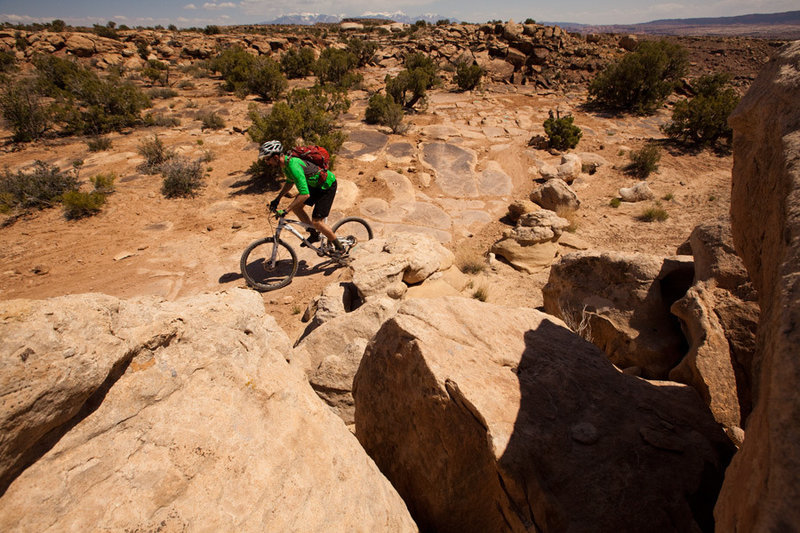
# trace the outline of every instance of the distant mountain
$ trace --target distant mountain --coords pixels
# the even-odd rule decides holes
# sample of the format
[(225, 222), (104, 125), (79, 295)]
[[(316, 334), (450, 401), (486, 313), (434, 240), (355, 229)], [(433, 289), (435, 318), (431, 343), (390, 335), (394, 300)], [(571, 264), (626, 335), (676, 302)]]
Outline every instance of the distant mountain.
[(800, 37), (800, 10), (770, 14), (751, 14), (739, 16), (657, 20), (645, 23), (621, 25), (592, 25), (563, 22), (549, 22), (543, 23), (557, 25), (568, 31), (584, 33), (637, 33), (671, 35), (730, 35), (794, 39)]
[(397, 22), (412, 24), (419, 20), (423, 20), (428, 23), (432, 24), (444, 18), (436, 14), (429, 13), (415, 16), (409, 16), (401, 11), (391, 13), (385, 12), (365, 12), (358, 16), (332, 15), (313, 13), (300, 13), (286, 14), (264, 24), (289, 25), (311, 25), (319, 23), (339, 23), (344, 17), (350, 20), (362, 18), (367, 19), (380, 19)]

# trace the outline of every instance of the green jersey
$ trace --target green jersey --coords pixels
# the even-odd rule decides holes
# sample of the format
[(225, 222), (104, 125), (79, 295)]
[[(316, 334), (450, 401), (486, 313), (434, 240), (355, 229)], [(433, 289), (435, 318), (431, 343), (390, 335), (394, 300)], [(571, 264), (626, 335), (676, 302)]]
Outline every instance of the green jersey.
[(289, 183), (293, 183), (297, 188), (299, 194), (305, 195), (310, 194), (309, 188), (319, 188), (326, 191), (335, 181), (335, 175), (330, 171), (323, 170), (308, 162), (298, 157), (285, 156), (285, 164), (283, 168), (283, 173)]

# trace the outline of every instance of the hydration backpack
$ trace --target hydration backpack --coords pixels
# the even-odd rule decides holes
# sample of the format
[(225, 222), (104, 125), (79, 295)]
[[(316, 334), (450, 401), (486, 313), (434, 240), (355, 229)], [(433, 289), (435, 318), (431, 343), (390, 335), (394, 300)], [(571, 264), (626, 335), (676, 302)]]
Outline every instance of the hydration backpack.
[(298, 157), (317, 166), (318, 167), (323, 170), (327, 170), (329, 166), (330, 156), (328, 152), (324, 147), (315, 145), (310, 145), (308, 146), (302, 146), (293, 148), (290, 153), (290, 157)]

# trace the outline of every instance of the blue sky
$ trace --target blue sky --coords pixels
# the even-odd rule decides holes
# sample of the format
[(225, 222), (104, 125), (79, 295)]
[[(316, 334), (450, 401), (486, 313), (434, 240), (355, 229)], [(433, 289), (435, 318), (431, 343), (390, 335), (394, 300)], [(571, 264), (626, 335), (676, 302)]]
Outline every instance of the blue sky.
[(772, 13), (800, 9), (797, 0), (576, 0), (500, 0), (493, 2), (480, 0), (183, 0), (0, 0), (0, 20), (16, 23), (48, 22), (54, 19), (61, 19), (72, 25), (88, 25), (110, 21), (131, 26), (175, 25), (179, 27), (256, 23), (272, 20), (283, 14), (304, 13), (356, 16), (369, 12), (402, 12), (411, 16), (434, 13), (444, 18), (474, 22), (483, 22), (496, 19), (522, 21), (529, 17), (541, 21), (555, 21), (594, 24), (618, 24), (644, 22), (657, 19), (732, 16), (753, 13)]

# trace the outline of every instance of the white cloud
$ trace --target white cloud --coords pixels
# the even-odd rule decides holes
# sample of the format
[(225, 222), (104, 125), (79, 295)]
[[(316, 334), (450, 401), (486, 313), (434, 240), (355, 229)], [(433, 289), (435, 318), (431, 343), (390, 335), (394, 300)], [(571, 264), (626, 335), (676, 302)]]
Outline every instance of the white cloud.
[(191, 3), (184, 5), (184, 9), (189, 10), (193, 10), (197, 9), (196, 5), (192, 3)]
[(236, 6), (233, 2), (224, 2), (219, 4), (212, 2), (207, 2), (203, 4), (203, 9), (211, 10), (228, 9), (235, 8)]

